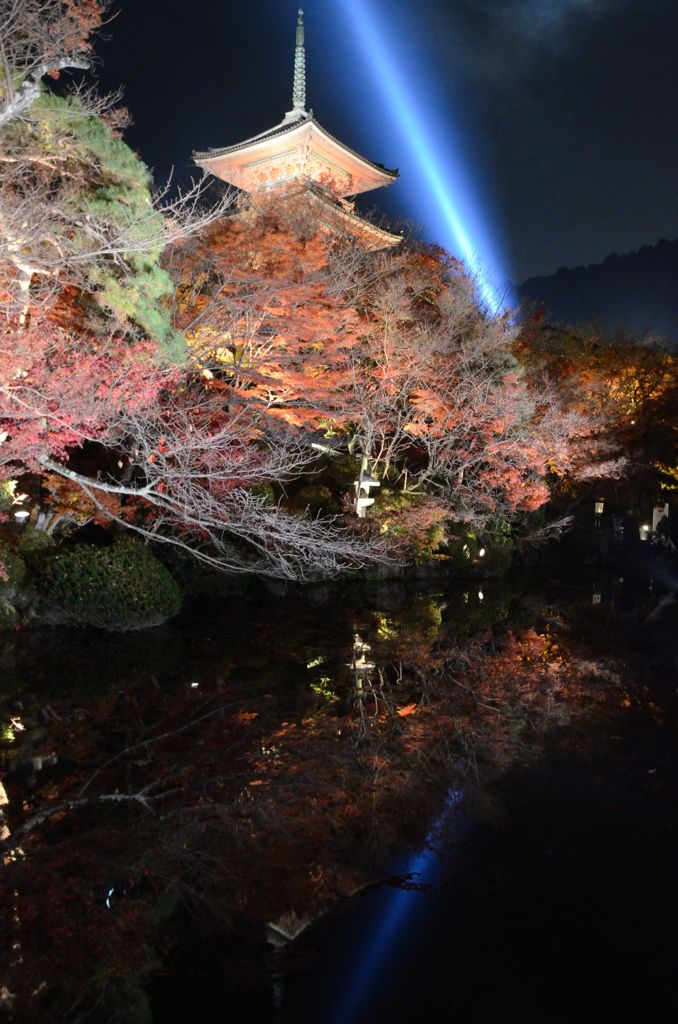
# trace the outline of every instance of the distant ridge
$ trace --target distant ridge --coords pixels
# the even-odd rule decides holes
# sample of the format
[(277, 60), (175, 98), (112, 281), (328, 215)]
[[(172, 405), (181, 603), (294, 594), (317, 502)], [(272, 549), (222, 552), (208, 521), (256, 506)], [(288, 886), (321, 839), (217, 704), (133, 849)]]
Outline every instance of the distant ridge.
[(602, 263), (573, 269), (562, 267), (553, 275), (527, 279), (517, 290), (521, 301), (528, 306), (543, 305), (550, 322), (570, 325), (595, 322), (610, 332), (624, 331), (639, 335), (651, 333), (662, 336), (678, 347), (678, 240), (660, 240), (655, 246), (644, 246), (638, 251), (623, 255), (611, 254)]

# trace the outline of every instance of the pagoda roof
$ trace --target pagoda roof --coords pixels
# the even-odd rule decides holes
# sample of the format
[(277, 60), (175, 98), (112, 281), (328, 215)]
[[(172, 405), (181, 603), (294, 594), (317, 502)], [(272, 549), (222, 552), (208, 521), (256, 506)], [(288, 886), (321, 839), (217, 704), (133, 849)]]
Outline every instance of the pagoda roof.
[(312, 185), (307, 189), (307, 195), (318, 211), (320, 219), (335, 230), (339, 228), (346, 232), (351, 237), (361, 236), (368, 248), (374, 250), (389, 248), (402, 243), (402, 235), (394, 233), (373, 223), (355, 212), (352, 204), (328, 195), (316, 186)]
[[(323, 166), (327, 164), (327, 173), (336, 175), (335, 188), (341, 196), (353, 195), (389, 184), (398, 177), (398, 169), (389, 169), (364, 157), (331, 135), (316, 119), (311, 112), (295, 112), (293, 116), (288, 115), (280, 124), (234, 145), (194, 153), (193, 158), (198, 166), (220, 178), (246, 191), (250, 191), (296, 177), (318, 180), (321, 176)], [(316, 159), (312, 167), (301, 167), (308, 154), (302, 157), (302, 150), (309, 148)], [(301, 163), (296, 167), (290, 165), (289, 158), (297, 152)], [(283, 158), (288, 158), (287, 166)]]

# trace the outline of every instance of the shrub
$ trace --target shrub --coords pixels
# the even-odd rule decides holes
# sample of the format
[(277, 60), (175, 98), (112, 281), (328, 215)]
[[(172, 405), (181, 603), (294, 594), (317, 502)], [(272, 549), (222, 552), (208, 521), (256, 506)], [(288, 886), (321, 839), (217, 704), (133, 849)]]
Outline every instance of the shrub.
[(17, 496), (17, 479), (5, 479), (0, 482), (0, 512), (7, 514), (11, 513), (12, 508)]
[(26, 526), (22, 532), (19, 548), (21, 555), (30, 569), (34, 572), (38, 571), (41, 564), (53, 551), (56, 545), (54, 538), (43, 531), (32, 526)]
[(473, 532), (466, 530), (462, 527), (462, 533), (449, 539), (447, 551), (450, 562), (455, 571), (455, 575), (464, 576), (474, 576), (473, 568), (478, 561), (480, 548), (477, 538)]
[(378, 524), (380, 533), (390, 552), (397, 557), (424, 562), (434, 557), (446, 539), (445, 524), (448, 512), (445, 506), (434, 497), (428, 495), (397, 492), (386, 489), (377, 495), (377, 502), (368, 514), (370, 519)]
[(60, 618), (86, 625), (92, 625), (111, 630), (139, 629), (160, 624), (178, 613), (182, 604), (179, 587), (169, 573), (148, 548), (137, 542), (126, 540), (107, 547), (81, 544), (61, 552), (43, 565), (43, 597)]
[(510, 569), (513, 557), (514, 545), (509, 524), (502, 520), (489, 520), (486, 531), (480, 536), (463, 524), (455, 524), (453, 528), (455, 535), (451, 537), (448, 546), (448, 553), (451, 569), (454, 576), (461, 579), (477, 579), (503, 576)]
[(13, 594), (20, 588), (26, 577), (26, 564), (20, 554), (12, 547), (5, 543), (0, 543), (0, 593), (6, 596)]
[(292, 501), (292, 506), (295, 511), (303, 512), (307, 511), (312, 516), (337, 513), (340, 509), (330, 489), (322, 484), (310, 484), (302, 487), (295, 495)]
[(266, 482), (257, 485), (251, 488), (251, 493), (259, 497), (263, 497), (268, 505), (274, 505), (276, 500), (275, 495), (275, 491), (272, 484)]
[(2, 596), (0, 596), (0, 632), (15, 629), (18, 619), (16, 611), (12, 603)]

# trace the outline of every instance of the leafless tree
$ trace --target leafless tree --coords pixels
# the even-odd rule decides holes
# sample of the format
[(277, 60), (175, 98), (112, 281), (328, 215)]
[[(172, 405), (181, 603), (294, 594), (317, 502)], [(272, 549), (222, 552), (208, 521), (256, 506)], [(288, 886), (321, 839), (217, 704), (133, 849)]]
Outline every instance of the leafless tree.
[[(387, 560), (379, 544), (348, 533), (337, 518), (291, 514), (256, 487), (263, 483), (283, 489), (291, 478), (311, 472), (318, 456), (300, 436), (264, 425), (259, 429), (244, 409), (215, 425), (196, 395), (195, 401), (167, 408), (158, 417), (120, 416), (115, 427), (121, 450), (128, 452), (127, 484), (108, 475), (87, 476), (46, 455), (42, 461), (44, 468), (76, 484), (102, 515), (154, 541), (187, 551), (205, 565), (233, 573), (247, 573), (289, 580), (305, 580), (333, 577), (346, 568)], [(132, 502), (138, 513), (135, 517), (109, 500)], [(106, 441), (113, 451), (116, 439), (111, 432)]]

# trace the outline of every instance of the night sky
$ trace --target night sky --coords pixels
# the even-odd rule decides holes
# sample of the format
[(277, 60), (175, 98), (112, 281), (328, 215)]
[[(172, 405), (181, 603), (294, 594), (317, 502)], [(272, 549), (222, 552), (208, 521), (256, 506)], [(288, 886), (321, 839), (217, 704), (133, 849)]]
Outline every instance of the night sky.
[[(507, 277), (517, 282), (558, 268), (601, 261), (611, 251), (622, 253), (678, 234), (676, 171), (678, 164), (678, 2), (671, 0), (411, 0), (305, 0), (308, 105), (325, 128), (370, 159), (401, 170), (400, 182), (368, 197), (393, 221), (402, 216), (421, 226), (425, 237), (449, 243), (431, 207), (420, 171), (368, 57), (370, 43), (358, 37), (351, 11), (357, 3), (369, 6), (428, 130), (464, 167)], [(190, 175), (190, 151), (233, 144), (278, 123), (291, 104), (296, 1), (288, 0), (116, 0), (117, 14), (97, 47), (102, 88), (124, 87), (124, 101), (135, 121), (126, 138), (163, 181), (174, 166), (177, 181)]]

